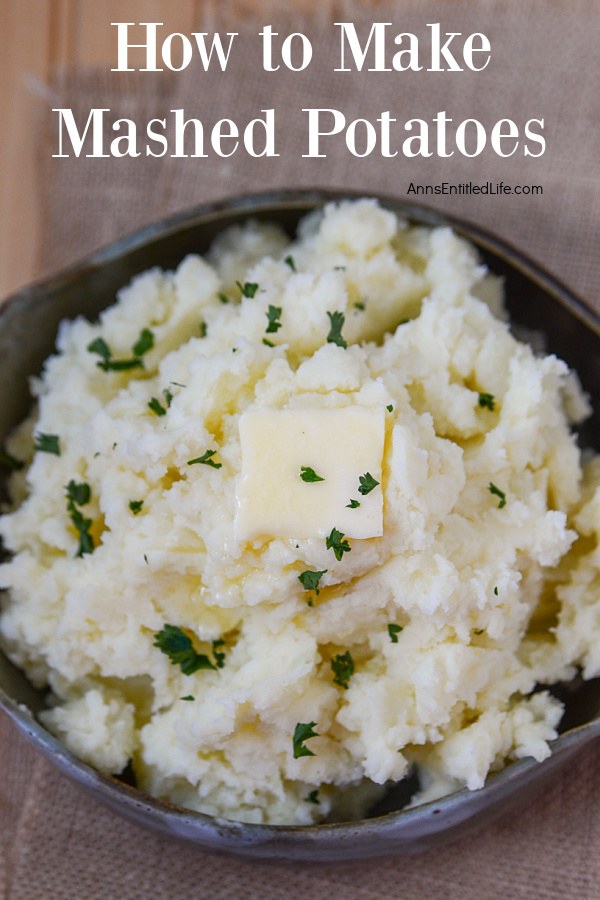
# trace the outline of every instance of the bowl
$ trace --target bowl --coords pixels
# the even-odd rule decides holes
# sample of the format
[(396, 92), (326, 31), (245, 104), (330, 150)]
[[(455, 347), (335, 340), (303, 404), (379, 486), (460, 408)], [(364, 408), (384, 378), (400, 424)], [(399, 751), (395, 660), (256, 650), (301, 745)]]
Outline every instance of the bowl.
[[(407, 795), (403, 785), (391, 790), (364, 820), (308, 826), (255, 825), (215, 818), (150, 797), (126, 781), (99, 773), (72, 755), (35, 717), (44, 706), (43, 692), (35, 690), (12, 664), (0, 653), (0, 706), (29, 741), (67, 776), (112, 809), (145, 826), (206, 848), (260, 858), (332, 861), (420, 851), (452, 839), (495, 818), (512, 805), (523, 802), (552, 779), (574, 754), (600, 734), (600, 678), (586, 683), (578, 679), (553, 689), (567, 705), (558, 738), (552, 742), (552, 755), (540, 764), (528, 758), (512, 763), (490, 777), (479, 791), (460, 790), (442, 799), (402, 810)], [(46, 357), (52, 352), (59, 321), (82, 314), (92, 319), (114, 300), (116, 291), (137, 274), (155, 265), (172, 269), (188, 252), (204, 252), (219, 232), (250, 217), (278, 223), (292, 235), (300, 218), (325, 203), (359, 195), (347, 192), (287, 191), (247, 196), (200, 206), (138, 231), (96, 253), (66, 271), (17, 292), (0, 307), (0, 380), (9, 387), (0, 409), (0, 442), (25, 417), (31, 404), (27, 378), (39, 372)], [(504, 278), (511, 321), (520, 327), (544, 332), (546, 348), (575, 367), (596, 411), (580, 430), (580, 443), (600, 451), (600, 318), (560, 283), (513, 248), (482, 229), (433, 210), (380, 196), (381, 204), (413, 222), (429, 226), (448, 225), (476, 245), (491, 270)]]

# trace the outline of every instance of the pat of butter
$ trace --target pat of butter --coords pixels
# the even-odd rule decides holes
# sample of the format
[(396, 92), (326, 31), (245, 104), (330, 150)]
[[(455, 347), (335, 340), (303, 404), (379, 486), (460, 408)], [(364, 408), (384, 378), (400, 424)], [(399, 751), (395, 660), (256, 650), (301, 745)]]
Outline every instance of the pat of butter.
[[(258, 410), (245, 413), (239, 418), (242, 464), (236, 492), (237, 508), (235, 535), (238, 540), (251, 540), (262, 536), (303, 539), (328, 536), (333, 527), (352, 538), (368, 538), (383, 535), (382, 465), (385, 431), (385, 415), (383, 410), (358, 407), (331, 409)], [(365, 495), (359, 493), (360, 477), (369, 473), (379, 484)], [(311, 468), (323, 481), (306, 482), (300, 476), (302, 467)], [(361, 505), (349, 508), (350, 500), (356, 501)]]

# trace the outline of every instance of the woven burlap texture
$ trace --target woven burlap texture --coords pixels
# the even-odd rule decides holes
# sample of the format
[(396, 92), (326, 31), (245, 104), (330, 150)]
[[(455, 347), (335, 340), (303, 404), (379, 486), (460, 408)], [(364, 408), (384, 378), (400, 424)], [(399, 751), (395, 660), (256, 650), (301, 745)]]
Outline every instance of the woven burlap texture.
[[(515, 0), (451, 0), (398, 2), (369, 9), (359, 3), (338, 5), (336, 20), (366, 24), (374, 20), (394, 23), (390, 33), (413, 31), (427, 43), (427, 22), (441, 22), (443, 31), (486, 33), (493, 47), (491, 63), (483, 73), (335, 73), (339, 38), (328, 11), (307, 20), (276, 11), (281, 5), (257, 4), (256, 19), (235, 25), (240, 35), (226, 74), (191, 69), (176, 75), (116, 74), (76, 71), (61, 75), (52, 86), (56, 106), (71, 107), (78, 118), (94, 107), (109, 107), (113, 118), (126, 115), (142, 124), (180, 107), (210, 125), (226, 116), (242, 125), (266, 108), (276, 108), (278, 159), (252, 159), (242, 152), (224, 160), (209, 152), (208, 158), (56, 159), (56, 123), (48, 110), (40, 143), (40, 188), (43, 192), (43, 249), (39, 272), (54, 271), (136, 227), (193, 204), (245, 192), (284, 187), (334, 187), (406, 197), (409, 184), (501, 182), (544, 187), (538, 196), (447, 196), (421, 200), (485, 226), (535, 258), (600, 309), (595, 287), (600, 273), (599, 164), (596, 144), (600, 115), (597, 98), (600, 65), (594, 40), (600, 35), (600, 11), (595, 0), (519, 2)], [(0, 797), (5, 895), (13, 899), (193, 896), (278, 898), (340, 896), (362, 898), (596, 898), (600, 881), (600, 771), (596, 761), (597, 747), (588, 748), (538, 801), (454, 845), (417, 856), (339, 865), (271, 863), (267, 865), (217, 856), (155, 836), (101, 808), (39, 758), (3, 718), (0, 748)], [(414, 158), (353, 157), (339, 138), (326, 143), (327, 158), (306, 160), (307, 133), (305, 107), (337, 108), (350, 119), (375, 119), (386, 109), (401, 123), (416, 116), (429, 120), (442, 109), (457, 123), (471, 117), (488, 124), (509, 116), (522, 128), (528, 118), (544, 119), (547, 150), (538, 160), (519, 152), (503, 160), (488, 149), (477, 158)], [(311, 36), (314, 62), (302, 73), (261, 73), (258, 32), (264, 22), (278, 23), (281, 34), (300, 29)], [(227, 24), (227, 3), (222, 3), (216, 24)]]

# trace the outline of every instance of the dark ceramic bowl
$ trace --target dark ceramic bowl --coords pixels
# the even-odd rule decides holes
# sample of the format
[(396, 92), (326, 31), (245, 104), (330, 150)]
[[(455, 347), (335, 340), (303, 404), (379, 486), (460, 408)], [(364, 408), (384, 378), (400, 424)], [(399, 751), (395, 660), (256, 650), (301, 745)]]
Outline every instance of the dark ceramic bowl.
[[(145, 825), (201, 846), (248, 856), (331, 861), (397, 853), (407, 853), (429, 848), (494, 818), (510, 806), (525, 799), (551, 779), (573, 754), (600, 734), (600, 679), (585, 684), (578, 680), (555, 689), (567, 704), (560, 735), (553, 743), (553, 755), (541, 764), (527, 758), (509, 765), (489, 778), (483, 789), (473, 792), (464, 789), (443, 799), (412, 809), (400, 809), (407, 793), (402, 786), (391, 793), (369, 818), (356, 822), (307, 826), (260, 826), (218, 819), (160, 801), (115, 778), (100, 774), (76, 758), (37, 722), (36, 714), (43, 708), (43, 695), (31, 687), (22, 675), (0, 654), (0, 705), (23, 734), (68, 776), (113, 809)], [(189, 252), (204, 252), (220, 230), (251, 217), (278, 223), (292, 234), (300, 218), (315, 207), (349, 194), (291, 191), (240, 198), (202, 206), (144, 229), (104, 249), (64, 273), (16, 293), (0, 309), (0, 383), (7, 386), (0, 409), (0, 442), (25, 417), (30, 405), (27, 377), (39, 372), (45, 358), (52, 352), (59, 321), (82, 314), (92, 318), (114, 301), (116, 291), (138, 273), (152, 266), (173, 267)], [(581, 443), (600, 449), (600, 319), (565, 288), (510, 247), (480, 229), (431, 210), (382, 197), (381, 204), (417, 223), (433, 226), (448, 223), (477, 246), (492, 271), (504, 277), (512, 322), (545, 333), (547, 348), (575, 367), (596, 411), (581, 431)]]

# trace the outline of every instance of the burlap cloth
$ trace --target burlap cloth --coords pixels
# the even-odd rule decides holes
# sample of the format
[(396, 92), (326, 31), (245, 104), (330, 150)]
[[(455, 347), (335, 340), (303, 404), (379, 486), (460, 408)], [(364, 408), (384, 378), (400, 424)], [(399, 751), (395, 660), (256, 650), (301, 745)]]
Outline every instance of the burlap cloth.
[[(52, 271), (142, 224), (196, 203), (237, 193), (284, 186), (342, 187), (405, 196), (410, 183), (485, 181), (543, 185), (542, 196), (475, 196), (424, 198), (440, 207), (482, 224), (529, 253), (600, 309), (596, 286), (600, 272), (598, 125), (600, 7), (596, 0), (531, 1), (497, 0), (379, 3), (376, 15), (362, 4), (338, 7), (338, 20), (391, 21), (396, 32), (426, 33), (425, 23), (440, 21), (444, 31), (484, 32), (492, 41), (493, 59), (484, 73), (333, 73), (338, 46), (330, 8), (306, 21), (258, 3), (255, 21), (243, 23), (237, 49), (225, 75), (192, 69), (175, 76), (121, 75), (75, 71), (58, 78), (52, 86), (56, 106), (72, 107), (77, 116), (99, 106), (143, 122), (179, 107), (211, 124), (225, 115), (243, 124), (265, 108), (276, 107), (279, 159), (252, 159), (240, 153), (231, 158), (184, 159), (52, 160), (56, 146), (55, 123), (47, 110), (40, 121), (40, 188), (43, 192), (43, 249), (39, 272)], [(154, 836), (101, 808), (39, 758), (3, 718), (0, 748), (0, 803), (5, 893), (12, 898), (209, 896), (214, 897), (326, 897), (597, 898), (600, 894), (600, 772), (596, 761), (597, 745), (586, 750), (538, 801), (467, 839), (422, 855), (339, 865), (263, 864), (221, 857)], [(306, 119), (302, 107), (335, 107), (348, 117), (374, 120), (385, 109), (401, 121), (416, 116), (428, 119), (443, 109), (457, 122), (473, 116), (488, 124), (509, 116), (521, 126), (529, 118), (545, 118), (546, 153), (536, 160), (517, 153), (505, 160), (486, 150), (479, 158), (382, 159), (379, 155), (354, 159), (339, 139), (326, 145), (327, 159), (306, 159)], [(283, 33), (301, 29), (313, 39), (314, 60), (306, 72), (261, 74), (256, 25), (278, 21)], [(219, 4), (220, 25), (231, 10)]]

